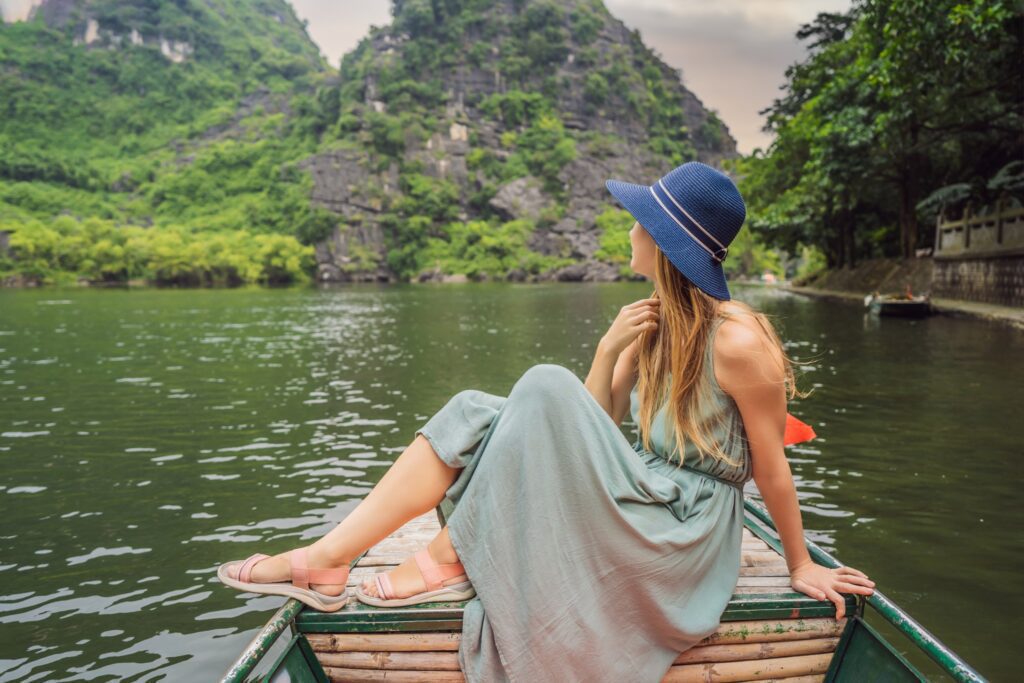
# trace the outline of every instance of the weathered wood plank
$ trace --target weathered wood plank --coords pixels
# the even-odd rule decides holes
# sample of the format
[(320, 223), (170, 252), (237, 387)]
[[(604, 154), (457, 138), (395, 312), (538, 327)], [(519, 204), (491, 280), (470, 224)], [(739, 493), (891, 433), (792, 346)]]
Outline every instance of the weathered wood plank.
[[(813, 619), (761, 620), (721, 623), (717, 630), (695, 647), (741, 644), (761, 644), (803, 640), (835, 639), (840, 635), (846, 623), (846, 619), (812, 618)], [(419, 633), (306, 634), (313, 649), (319, 652), (369, 652), (382, 651), (399, 652), (454, 651), (458, 649), (461, 636), (459, 632), (423, 632)]]
[(352, 669), (331, 667), (324, 667), (325, 672), (332, 683), (373, 683), (384, 681), (391, 683), (464, 683), (465, 679), (461, 672), (415, 671)]
[(763, 643), (748, 643), (721, 645), (708, 645), (695, 647), (681, 654), (674, 660), (674, 664), (737, 661), (815, 654), (830, 653), (834, 652), (838, 641), (838, 637)]
[(741, 556), (741, 566), (753, 566), (774, 564), (778, 564), (781, 556), (772, 549), (767, 551), (742, 551)]
[[(830, 653), (835, 652), (838, 637), (767, 643), (750, 643), (702, 646), (695, 647), (679, 655), (674, 661), (674, 665), (728, 662), (742, 662), (782, 657)], [(460, 671), (456, 651), (420, 651), (406, 652), (386, 651), (338, 651), (334, 652), (318, 651), (317, 656), (323, 666), (335, 668), (416, 671)]]
[(402, 670), (427, 671), (460, 671), (456, 652), (443, 651), (433, 652), (397, 652), (381, 651), (379, 652), (317, 652), (317, 656), (321, 664), (326, 667), (353, 669)]
[[(762, 660), (754, 662), (735, 662), (704, 664), (672, 665), (661, 683), (704, 683), (710, 680), (723, 683), (743, 681), (763, 681), (767, 683), (817, 683), (824, 680), (824, 673), (828, 667), (831, 654), (824, 654)], [(457, 671), (368, 669), (348, 668), (325, 666), (324, 670), (330, 681), (340, 683), (374, 683), (382, 681), (393, 683), (464, 683), (465, 679), (462, 673)]]
[(747, 661), (673, 665), (661, 683), (704, 683), (709, 680), (718, 683), (729, 683), (741, 681), (759, 681), (800, 676), (824, 674), (827, 670), (833, 653), (762, 659)]

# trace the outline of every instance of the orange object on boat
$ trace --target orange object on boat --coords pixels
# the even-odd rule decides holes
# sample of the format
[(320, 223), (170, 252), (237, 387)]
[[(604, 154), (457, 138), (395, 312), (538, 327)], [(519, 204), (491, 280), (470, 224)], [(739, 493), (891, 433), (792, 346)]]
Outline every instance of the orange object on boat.
[(784, 446), (799, 443), (813, 439), (816, 435), (812, 427), (787, 412), (786, 422), (784, 436)]

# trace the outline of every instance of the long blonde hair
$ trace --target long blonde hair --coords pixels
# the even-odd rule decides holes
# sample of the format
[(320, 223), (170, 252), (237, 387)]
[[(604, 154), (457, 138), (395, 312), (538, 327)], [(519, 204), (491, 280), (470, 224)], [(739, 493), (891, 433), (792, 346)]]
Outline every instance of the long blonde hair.
[[(655, 279), (656, 287), (653, 296), (660, 299), (658, 327), (639, 334), (636, 358), (637, 388), (640, 403), (639, 424), (643, 448), (650, 450), (650, 426), (659, 409), (668, 401), (676, 438), (673, 453), (677, 454), (681, 467), (686, 439), (694, 443), (702, 461), (706, 454), (715, 459), (736, 466), (740, 465), (726, 454), (711, 433), (718, 423), (698, 422), (704, 414), (701, 409), (711, 398), (711, 386), (704, 367), (711, 327), (718, 316), (723, 314), (719, 309), (720, 301), (699, 289), (672, 264), (660, 249), (656, 249)], [(797, 391), (793, 369), (793, 364), (803, 364), (789, 358), (777, 333), (766, 315), (741, 302), (733, 300), (736, 305), (756, 320), (770, 345), (777, 349), (783, 364), (787, 399), (811, 393)], [(672, 378), (670, 395), (668, 395), (669, 373)]]

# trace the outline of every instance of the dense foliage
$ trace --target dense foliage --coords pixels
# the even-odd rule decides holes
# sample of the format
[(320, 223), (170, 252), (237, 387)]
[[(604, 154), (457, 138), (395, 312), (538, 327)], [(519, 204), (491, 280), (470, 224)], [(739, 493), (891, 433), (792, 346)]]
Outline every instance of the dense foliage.
[(313, 248), (301, 245), (293, 236), (253, 233), (242, 231), (191, 232), (181, 228), (146, 229), (138, 226), (118, 226), (109, 221), (93, 218), (79, 221), (69, 216), (61, 216), (46, 223), (32, 218), (22, 222), (10, 238), (11, 257), (24, 275), (40, 282), (67, 282), (77, 275), (95, 282), (120, 282), (144, 280), (166, 285), (206, 286), (250, 283), (277, 284), (306, 281)]
[[(0, 270), (44, 282), (82, 278), (104, 282), (144, 279), (166, 284), (274, 283), (307, 279), (311, 269), (310, 249), (301, 245), (322, 237), (335, 221), (309, 205), (310, 179), (293, 164), (315, 149), (315, 138), (280, 110), (302, 104), (300, 92), (311, 90), (325, 78), (325, 63), (286, 3), (273, 0), (254, 2), (124, 2), (93, 0), (83, 5), (97, 26), (93, 42), (84, 45), (75, 20), (61, 27), (47, 25), (42, 19), (0, 26), (0, 230), (10, 233), (10, 252), (0, 263)], [(188, 57), (176, 63), (165, 51), (170, 43)]]
[[(500, 277), (514, 268), (534, 274), (571, 262), (563, 255), (543, 256), (528, 249), (530, 233), (564, 218), (567, 200), (562, 171), (586, 147), (590, 154), (610, 150), (616, 136), (566, 127), (566, 109), (581, 99), (589, 116), (627, 116), (646, 125), (648, 148), (671, 165), (695, 158), (699, 149), (725, 151), (731, 143), (722, 122), (713, 114), (695, 131), (687, 129), (679, 97), (679, 74), (663, 65), (634, 32), (621, 44), (598, 40), (610, 17), (601, 0), (522, 0), (511, 5), (480, 0), (395, 0), (392, 28), (375, 28), (332, 72), (285, 0), (80, 0), (68, 22), (48, 25), (42, 19), (0, 26), (0, 230), (10, 234), (10, 251), (0, 263), (0, 276), (17, 273), (31, 280), (59, 281), (77, 278), (107, 282), (142, 278), (161, 283), (201, 284), (304, 279), (314, 272), (307, 246), (324, 239), (337, 225), (343, 232), (358, 227), (365, 216), (339, 216), (311, 206), (312, 179), (299, 163), (317, 152), (351, 149), (368, 172), (397, 175), (397, 192), (367, 186), (363, 193), (384, 236), (384, 257), (350, 239), (345, 270), (372, 272), (382, 265), (404, 279), (428, 270)], [(426, 174), (422, 154), (432, 134), (449, 134), (452, 72), (474, 66), (501, 80), (495, 94), (469, 92), (469, 184), (464, 186)], [(526, 176), (536, 177), (553, 202), (535, 221), (503, 221), (488, 204), (502, 184)], [(266, 245), (291, 255), (283, 269), (267, 266)], [(483, 123), (501, 132), (497, 145), (481, 142), (477, 128)], [(621, 242), (597, 255), (620, 263)], [(225, 261), (229, 243), (239, 259)], [(183, 266), (170, 268), (163, 260), (174, 257)]]
[[(993, 200), (990, 178), (1013, 171), (1006, 166), (1024, 155), (1024, 23), (1019, 5), (1011, 0), (857, 0), (847, 14), (821, 14), (797, 34), (808, 43), (808, 59), (788, 69), (784, 96), (767, 109), (767, 129), (777, 136), (769, 149), (742, 160), (737, 166), (748, 203), (750, 226), (772, 245), (795, 252), (803, 245), (820, 246), (830, 267), (848, 265), (865, 256), (913, 256), (916, 249), (931, 245), (937, 197), (952, 196), (945, 188), (958, 183), (964, 189), (956, 198), (972, 197), (981, 204)], [(1005, 182), (1000, 188), (1019, 192), (1023, 183)]]

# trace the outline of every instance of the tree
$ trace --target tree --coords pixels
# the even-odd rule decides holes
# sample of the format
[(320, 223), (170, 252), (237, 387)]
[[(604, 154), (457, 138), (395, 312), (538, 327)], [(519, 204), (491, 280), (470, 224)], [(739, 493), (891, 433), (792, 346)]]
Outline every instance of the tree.
[(988, 177), (1024, 152), (1024, 64), (1024, 22), (1009, 0), (860, 0), (846, 14), (824, 13), (798, 31), (798, 37), (809, 42), (808, 59), (787, 69), (784, 94), (762, 113), (767, 115), (765, 130), (776, 135), (767, 152), (758, 151), (737, 165), (753, 228), (775, 245), (794, 253), (800, 245), (818, 245), (831, 267), (852, 265), (859, 256), (894, 255), (909, 257), (931, 237), (919, 230), (918, 204), (930, 191), (966, 178)]

